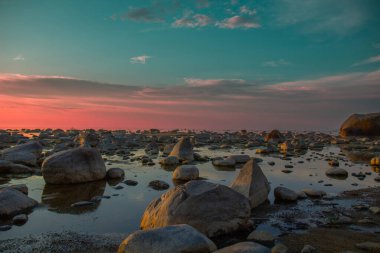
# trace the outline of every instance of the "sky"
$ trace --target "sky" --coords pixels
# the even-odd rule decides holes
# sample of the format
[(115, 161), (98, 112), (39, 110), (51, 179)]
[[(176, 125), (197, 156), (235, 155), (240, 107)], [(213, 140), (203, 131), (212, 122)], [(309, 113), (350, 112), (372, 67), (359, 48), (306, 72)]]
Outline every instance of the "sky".
[(171, 129), (176, 128), (222, 130), (267, 130), (271, 129), (318, 130), (338, 129), (343, 120), (352, 113), (380, 112), (380, 0), (191, 0), (68, 0), (62, 1), (40, 0), (0, 0), (0, 116), (0, 128), (69, 128), (146, 129), (150, 128)]

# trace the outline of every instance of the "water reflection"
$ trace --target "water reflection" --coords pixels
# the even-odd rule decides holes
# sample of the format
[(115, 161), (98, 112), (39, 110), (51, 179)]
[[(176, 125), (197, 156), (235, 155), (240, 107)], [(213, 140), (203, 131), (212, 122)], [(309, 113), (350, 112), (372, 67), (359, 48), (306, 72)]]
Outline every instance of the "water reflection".
[(378, 167), (371, 167), (373, 172), (378, 173), (380, 173), (380, 168)]
[(49, 210), (55, 212), (59, 213), (80, 214), (84, 213), (91, 212), (97, 209), (100, 204), (100, 200), (92, 205), (88, 205), (79, 207), (71, 207), (72, 204), (82, 201), (89, 201), (96, 196), (102, 196), (104, 193), (107, 181), (103, 180), (98, 181), (80, 184), (66, 185), (50, 185), (46, 184), (43, 190), (42, 197), (42, 203), (48, 206)]

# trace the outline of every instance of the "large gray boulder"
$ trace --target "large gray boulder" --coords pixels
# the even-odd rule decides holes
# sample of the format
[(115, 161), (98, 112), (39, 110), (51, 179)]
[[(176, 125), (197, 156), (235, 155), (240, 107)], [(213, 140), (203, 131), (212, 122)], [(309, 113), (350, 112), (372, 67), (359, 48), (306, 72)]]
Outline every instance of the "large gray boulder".
[(252, 159), (245, 164), (240, 171), (238, 175), (231, 185), (231, 188), (247, 197), (250, 201), (250, 203), (252, 208), (256, 207), (264, 202), (267, 198), (270, 191), (270, 186), (268, 181), (258, 164)]
[(176, 144), (173, 148), (174, 149), (170, 152), (169, 156), (176, 156), (179, 160), (180, 161), (188, 161), (190, 162), (194, 160), (193, 146), (191, 142), (189, 137), (182, 137)]
[(51, 184), (67, 184), (80, 183), (104, 179), (106, 175), (106, 167), (100, 153), (96, 149), (80, 147), (56, 153), (46, 158), (42, 165), (42, 174), (46, 183)]
[(148, 229), (178, 224), (188, 224), (192, 226), (202, 233), (210, 237), (235, 231), (245, 225), (250, 215), (250, 207), (248, 199), (242, 195), (225, 186), (202, 181), (190, 181), (183, 185), (180, 185), (163, 194), (161, 197), (154, 200), (149, 204), (144, 213), (140, 225), (142, 229)]
[(354, 114), (352, 115), (344, 121), (340, 128), (340, 135), (344, 137), (351, 136), (380, 136), (380, 113), (372, 113), (368, 114)]
[(22, 164), (30, 166), (36, 166), (37, 162), (41, 155), (42, 151), (42, 146), (39, 142), (33, 141), (27, 143), (8, 148), (0, 151), (0, 159), (3, 160), (9, 161), (18, 164)]
[(214, 252), (217, 253), (271, 253), (271, 250), (268, 248), (264, 246), (254, 242), (241, 242), (218, 250)]
[(119, 246), (118, 253), (139, 253), (143, 252), (156, 253), (181, 253), (185, 252), (200, 253), (207, 253), (216, 251), (216, 246), (212, 241), (192, 227), (185, 224), (177, 225), (143, 231), (137, 231), (128, 236)]
[(294, 191), (284, 187), (276, 187), (274, 190), (274, 195), (276, 199), (276, 200), (285, 201), (296, 201), (298, 198), (298, 194)]
[(12, 217), (20, 213), (25, 212), (31, 209), (39, 203), (33, 199), (30, 198), (21, 192), (15, 189), (8, 187), (7, 187), (5, 188), (0, 189), (0, 217)]

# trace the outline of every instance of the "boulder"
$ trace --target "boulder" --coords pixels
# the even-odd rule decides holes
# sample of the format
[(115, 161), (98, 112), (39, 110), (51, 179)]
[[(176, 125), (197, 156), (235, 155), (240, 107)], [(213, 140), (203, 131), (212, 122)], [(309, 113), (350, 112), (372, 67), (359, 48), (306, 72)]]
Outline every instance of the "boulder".
[(80, 147), (56, 153), (46, 158), (42, 165), (42, 174), (46, 183), (49, 184), (68, 184), (88, 182), (97, 180), (104, 179), (106, 175), (106, 167), (100, 154), (95, 148), (88, 148)]
[(28, 195), (28, 186), (27, 188), (26, 184), (16, 184), (18, 185), (3, 186), (5, 187), (1, 186), (0, 185), (0, 189), (7, 188), (11, 188), (19, 191), (26, 195)]
[(197, 180), (198, 181), (190, 181), (185, 184), (176, 187), (163, 194), (161, 197), (154, 200), (149, 204), (144, 213), (140, 225), (142, 229), (148, 229), (178, 224), (189, 224), (205, 235), (211, 237), (235, 231), (245, 226), (250, 215), (249, 199), (225, 186)]
[(111, 168), (109, 169), (108, 169), (106, 173), (106, 177), (109, 179), (120, 179), (124, 178), (125, 174), (124, 170), (123, 170), (120, 168)]
[(340, 134), (342, 137), (353, 136), (380, 136), (380, 113), (372, 113), (368, 114), (354, 114), (352, 115), (344, 121), (340, 128)]
[(267, 142), (280, 143), (284, 141), (284, 136), (279, 132), (281, 131), (276, 130), (272, 130), (270, 133), (265, 136), (265, 141)]
[(38, 204), (38, 202), (33, 199), (30, 198), (21, 192), (17, 190), (13, 189), (9, 187), (4, 188), (0, 189), (0, 217), (12, 217), (20, 213), (28, 211)]
[(334, 167), (329, 169), (324, 173), (328, 176), (333, 177), (339, 177), (346, 178), (348, 176), (348, 172), (345, 169), (341, 168), (336, 168)]
[(226, 159), (231, 159), (235, 161), (235, 163), (245, 163), (249, 161), (251, 159), (249, 155), (231, 155)]
[(163, 165), (169, 165), (167, 166), (173, 165), (177, 165), (179, 162), (178, 158), (175, 156), (167, 156), (169, 157), (165, 157), (161, 159), (160, 159), (159, 163)]
[(296, 201), (298, 198), (298, 194), (295, 192), (287, 188), (283, 187), (276, 187), (274, 190), (274, 195), (276, 199), (276, 200), (287, 201)]
[(247, 240), (251, 240), (260, 244), (264, 245), (268, 247), (272, 247), (273, 246), (275, 241), (275, 237), (271, 234), (269, 232), (263, 231), (257, 231), (255, 230), (248, 235)]
[(217, 253), (271, 253), (271, 250), (268, 248), (264, 246), (254, 242), (241, 242), (218, 250), (214, 252)]
[(12, 162), (3, 160), (0, 160), (0, 174), (3, 173), (15, 174), (32, 173), (33, 171), (34, 170), (25, 165), (21, 164), (16, 164)]
[(41, 155), (42, 151), (42, 146), (39, 142), (35, 141), (32, 141), (27, 143), (8, 148), (0, 151), (0, 159), (3, 160), (9, 161), (18, 164), (22, 164), (30, 166), (36, 166), (37, 162)]
[(268, 181), (258, 164), (252, 159), (243, 166), (235, 180), (233, 182), (231, 186), (232, 189), (242, 194), (249, 199), (252, 208), (256, 207), (264, 202), (267, 198), (270, 191), (270, 186)]
[(177, 253), (189, 252), (196, 253), (204, 253), (213, 252), (216, 250), (216, 246), (212, 241), (192, 227), (185, 224), (178, 225), (168, 226), (162, 228), (158, 228), (144, 231), (137, 231), (128, 236), (119, 246), (118, 253), (139, 253), (143, 252), (158, 253), (166, 253), (164, 252)]
[(191, 142), (189, 137), (182, 137), (176, 144), (173, 148), (174, 149), (170, 152), (169, 156), (176, 156), (180, 162), (185, 161), (191, 162), (194, 159), (193, 146)]
[(308, 197), (315, 198), (320, 198), (326, 195), (326, 192), (319, 190), (312, 189), (308, 188), (302, 190)]
[(188, 181), (198, 179), (199, 175), (199, 171), (197, 167), (193, 165), (181, 165), (183, 166), (179, 166), (174, 170), (173, 175), (173, 179), (176, 180)]
[(155, 190), (161, 191), (159, 190), (165, 190), (169, 188), (169, 184), (164, 181), (160, 180), (154, 180), (150, 182), (148, 186)]
[(380, 166), (380, 157), (373, 157), (370, 162), (371, 166)]
[(227, 167), (235, 167), (236, 161), (234, 159), (230, 158), (225, 158), (227, 159), (216, 159), (212, 161), (212, 163), (214, 166)]

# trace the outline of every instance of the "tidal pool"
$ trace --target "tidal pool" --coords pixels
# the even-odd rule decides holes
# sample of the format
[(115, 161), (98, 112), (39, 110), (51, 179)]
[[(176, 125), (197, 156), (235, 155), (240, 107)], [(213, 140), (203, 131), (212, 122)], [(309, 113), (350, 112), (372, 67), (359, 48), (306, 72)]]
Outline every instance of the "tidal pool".
[[(139, 183), (135, 186), (128, 186), (122, 182), (100, 181), (83, 184), (58, 186), (46, 185), (42, 176), (19, 177), (12, 177), (7, 180), (0, 181), (1, 186), (17, 184), (26, 184), (29, 189), (29, 196), (41, 203), (28, 215), (29, 221), (21, 226), (14, 226), (9, 230), (0, 232), (0, 239), (6, 239), (22, 237), (35, 234), (69, 231), (80, 233), (91, 233), (98, 234), (115, 233), (128, 234), (138, 229), (142, 215), (148, 203), (162, 194), (166, 191), (157, 191), (148, 187), (149, 182), (153, 180), (162, 180), (174, 186), (171, 178), (172, 170), (167, 168), (163, 168), (158, 164), (159, 156), (153, 159), (156, 165), (150, 166), (144, 166), (138, 161), (133, 162), (123, 161), (120, 156), (105, 156), (107, 168), (118, 167), (125, 171), (125, 179), (132, 179)], [(281, 185), (294, 190), (300, 190), (304, 188), (311, 188), (321, 190), (333, 195), (346, 190), (363, 188), (380, 185), (374, 179), (377, 175), (377, 171), (365, 164), (352, 163), (340, 153), (340, 147), (331, 145), (320, 151), (308, 150), (305, 154), (293, 157), (289, 160), (283, 160), (281, 153), (275, 156), (266, 156), (255, 154), (255, 150), (233, 148), (226, 150), (210, 150), (206, 147), (195, 149), (199, 154), (213, 157), (244, 153), (264, 160), (259, 164), (271, 184), (272, 191), (269, 195), (269, 200), (272, 204), (274, 200), (273, 192), (274, 188)], [(239, 172), (239, 167), (234, 169), (228, 168), (216, 168), (210, 162), (196, 163), (202, 178), (211, 182), (229, 185)], [(348, 170), (349, 176), (345, 179), (328, 178), (324, 172), (331, 167), (325, 159), (330, 157), (337, 158), (340, 163), (339, 167)], [(73, 203), (89, 200), (96, 196), (104, 196), (99, 203), (93, 205), (81, 207), (70, 207)], [(367, 174), (364, 180), (360, 180), (356, 177), (350, 176), (353, 172), (357, 173), (361, 172)], [(285, 165), (294, 165), (290, 173), (284, 173)], [(136, 156), (145, 154), (143, 150), (136, 150)], [(275, 162), (274, 166), (268, 165), (269, 160)]]

